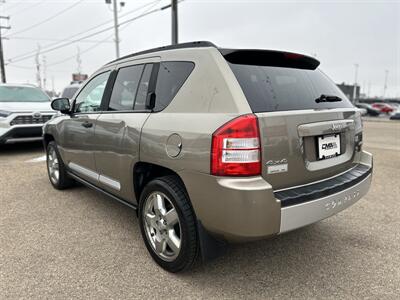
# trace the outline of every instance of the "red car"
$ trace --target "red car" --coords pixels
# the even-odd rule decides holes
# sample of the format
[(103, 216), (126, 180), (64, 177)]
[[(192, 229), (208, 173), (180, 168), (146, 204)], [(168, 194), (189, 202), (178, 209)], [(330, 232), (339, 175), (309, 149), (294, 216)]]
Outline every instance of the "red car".
[(383, 113), (387, 113), (388, 114), (394, 111), (394, 108), (389, 105), (390, 104), (382, 103), (374, 103), (373, 102), (372, 107), (377, 109)]

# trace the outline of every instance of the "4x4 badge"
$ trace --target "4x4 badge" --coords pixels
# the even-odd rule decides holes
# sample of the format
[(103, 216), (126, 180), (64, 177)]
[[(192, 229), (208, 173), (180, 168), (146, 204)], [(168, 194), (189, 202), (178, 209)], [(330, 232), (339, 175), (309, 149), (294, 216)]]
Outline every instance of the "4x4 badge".
[(284, 159), (278, 160), (270, 160), (266, 162), (267, 168), (267, 173), (269, 174), (273, 174), (287, 172), (288, 170), (288, 165), (287, 160), (285, 157)]

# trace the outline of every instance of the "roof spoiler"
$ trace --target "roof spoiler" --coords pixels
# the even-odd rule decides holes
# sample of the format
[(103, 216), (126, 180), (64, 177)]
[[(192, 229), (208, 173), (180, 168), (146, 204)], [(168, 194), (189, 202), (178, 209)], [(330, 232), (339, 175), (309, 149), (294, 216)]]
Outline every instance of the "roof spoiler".
[(293, 68), (315, 70), (321, 63), (316, 59), (305, 55), (294, 53), (270, 50), (257, 50), (245, 49), (241, 50), (235, 49), (218, 49), (227, 61), (234, 64), (257, 65), (278, 67)]

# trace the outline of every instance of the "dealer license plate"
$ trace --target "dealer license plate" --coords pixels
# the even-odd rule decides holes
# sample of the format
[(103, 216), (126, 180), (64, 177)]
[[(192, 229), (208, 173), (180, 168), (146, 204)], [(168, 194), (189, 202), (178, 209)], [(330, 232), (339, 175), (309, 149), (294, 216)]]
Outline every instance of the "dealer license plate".
[(341, 147), (340, 142), (340, 134), (335, 134), (333, 135), (327, 135), (318, 137), (318, 156), (319, 160), (335, 157), (341, 154), (340, 151)]

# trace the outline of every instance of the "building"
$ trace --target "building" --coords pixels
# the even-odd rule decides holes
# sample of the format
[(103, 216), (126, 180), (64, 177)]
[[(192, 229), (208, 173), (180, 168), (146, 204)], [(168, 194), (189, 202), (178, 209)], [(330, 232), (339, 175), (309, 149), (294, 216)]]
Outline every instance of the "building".
[[(336, 85), (341, 89), (341, 90), (348, 98), (349, 99), (353, 102), (354, 102), (353, 96), (354, 92), (354, 85), (350, 85), (346, 84), (344, 82)], [(355, 99), (357, 100), (360, 99), (360, 91), (361, 89), (359, 85), (357, 85), (356, 88), (356, 95)]]

